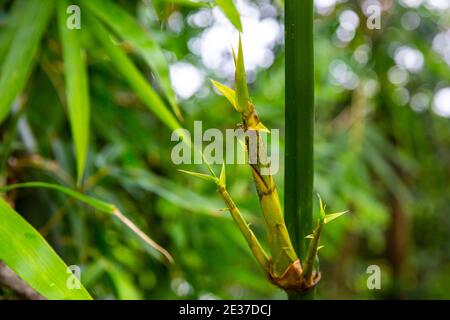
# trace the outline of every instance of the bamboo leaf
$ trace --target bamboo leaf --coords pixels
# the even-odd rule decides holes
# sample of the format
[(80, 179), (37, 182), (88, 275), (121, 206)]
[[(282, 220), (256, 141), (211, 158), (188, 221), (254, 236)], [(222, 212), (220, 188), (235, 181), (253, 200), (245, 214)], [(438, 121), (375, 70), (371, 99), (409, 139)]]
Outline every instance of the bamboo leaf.
[(115, 206), (106, 202), (93, 198), (69, 188), (54, 184), (43, 182), (25, 182), (27, 183), (12, 184), (5, 187), (1, 187), (0, 191), (3, 192), (19, 188), (43, 188), (55, 190), (63, 193), (92, 207), (99, 211), (115, 217), (121, 221), (121, 223), (131, 230), (136, 235), (147, 244), (156, 250), (165, 257), (168, 262), (173, 263), (173, 258), (167, 251), (150, 238), (131, 221)]
[(80, 39), (82, 29), (69, 29), (66, 25), (67, 15), (66, 10), (70, 3), (66, 0), (58, 0), (58, 15), (59, 29), (63, 52), (66, 87), (66, 95), (72, 134), (74, 140), (77, 166), (77, 183), (81, 184), (84, 172), (88, 150), (89, 140), (89, 122), (90, 114), (89, 95), (87, 71), (86, 70), (85, 53), (82, 48)]
[(48, 299), (55, 299), (59, 300), (63, 299), (86, 300), (93, 299), (82, 285), (79, 289), (68, 289), (67, 284), (68, 276), (66, 264), (62, 260), (39, 233), (24, 219), (15, 211), (12, 209), (4, 199), (0, 198), (0, 260), (2, 260), (22, 279), (30, 286), (42, 295)]
[(211, 81), (214, 86), (221, 94), (227, 98), (227, 99), (238, 112), (242, 112), (244, 111), (240, 109), (236, 103), (236, 96), (235, 91), (227, 86), (220, 83), (214, 80), (211, 80)]
[(154, 73), (164, 93), (177, 117), (181, 119), (181, 113), (174, 94), (170, 81), (168, 64), (161, 49), (158, 44), (145, 29), (138, 24), (135, 19), (119, 6), (109, 0), (83, 0), (82, 3), (84, 5), (110, 27), (117, 34), (132, 45), (144, 59)]
[(43, 182), (24, 182), (26, 183), (12, 184), (4, 187), (0, 187), (0, 192), (5, 192), (16, 189), (21, 188), (42, 188), (55, 190), (63, 193), (94, 208), (104, 213), (113, 214), (116, 209), (114, 205), (108, 203), (88, 196), (79, 192), (73, 190), (69, 188), (54, 184)]
[(91, 30), (107, 53), (118, 70), (126, 79), (135, 92), (142, 100), (145, 105), (164, 123), (171, 129), (175, 130), (181, 127), (177, 120), (167, 108), (161, 99), (138, 70), (131, 60), (127, 56), (117, 45), (113, 43), (113, 37), (103, 25), (94, 19), (87, 19)]
[(317, 195), (319, 200), (319, 210), (320, 218), (322, 221), (325, 217), (325, 209), (326, 205), (324, 205), (321, 197), (318, 193)]
[(250, 130), (259, 131), (263, 132), (270, 133), (270, 132), (264, 124), (261, 123), (263, 122), (258, 122), (256, 126), (249, 125), (248, 128)]
[(210, 175), (204, 174), (199, 173), (190, 171), (182, 170), (179, 169), (178, 171), (194, 176), (204, 180), (212, 182), (216, 184), (219, 184), (219, 179), (218, 179), (215, 177)]
[(234, 64), (236, 68), (237, 62), (237, 58), (234, 48), (232, 47), (231, 49), (234, 63)]
[(11, 9), (6, 17), (6, 22), (0, 35), (0, 62), (2, 62), (8, 51), (14, 39), (17, 30), (21, 23), (24, 12), (26, 10), (27, 2), (26, 0), (17, 0), (13, 2)]
[(242, 27), (241, 18), (240, 20), (240, 15), (233, 1), (234, 0), (215, 0), (215, 1), (217, 5), (222, 11), (228, 19), (236, 28), (239, 32), (243, 32)]
[(330, 214), (325, 215), (324, 220), (323, 220), (325, 225), (326, 224), (338, 218), (348, 212), (349, 211), (345, 211), (341, 212)]
[(30, 73), (33, 65), (33, 60), (37, 52), (40, 40), (53, 9), (53, 1), (49, 0), (29, 0), (24, 7), (18, 25), (14, 38), (10, 44), (10, 48), (1, 67), (0, 82), (0, 122), (1, 124), (10, 111), (13, 101), (23, 88)]
[(237, 104), (240, 110), (246, 111), (248, 108), (248, 104), (250, 101), (247, 84), (246, 79), (246, 74), (245, 70), (243, 53), (241, 37), (239, 36), (238, 54), (237, 55), (235, 75), (236, 96)]

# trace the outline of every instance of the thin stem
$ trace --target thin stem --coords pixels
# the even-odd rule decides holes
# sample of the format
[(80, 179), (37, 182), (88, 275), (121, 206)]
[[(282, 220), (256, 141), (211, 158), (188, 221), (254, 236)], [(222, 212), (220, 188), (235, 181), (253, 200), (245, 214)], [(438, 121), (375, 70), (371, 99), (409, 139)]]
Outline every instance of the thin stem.
[(264, 250), (248, 224), (245, 220), (229, 194), (225, 187), (221, 185), (218, 185), (218, 190), (222, 197), (230, 212), (233, 219), (239, 228), (241, 232), (244, 236), (253, 254), (257, 260), (263, 270), (268, 274), (270, 267), (270, 261)]
[(318, 250), (319, 250), (319, 244), (321, 233), (323, 226), (323, 222), (319, 221), (317, 226), (313, 233), (313, 237), (309, 246), (308, 253), (305, 261), (304, 262), (304, 267), (303, 274), (302, 276), (307, 283), (311, 282), (311, 277), (313, 273), (314, 262), (316, 258)]
[(313, 0), (285, 0), (286, 59), (286, 76), (285, 99), (286, 110), (285, 114), (286, 132), (285, 181), (285, 219), (295, 250), (302, 261), (306, 258), (308, 242), (305, 238), (312, 230), (313, 161), (314, 106), (314, 83), (313, 30)]

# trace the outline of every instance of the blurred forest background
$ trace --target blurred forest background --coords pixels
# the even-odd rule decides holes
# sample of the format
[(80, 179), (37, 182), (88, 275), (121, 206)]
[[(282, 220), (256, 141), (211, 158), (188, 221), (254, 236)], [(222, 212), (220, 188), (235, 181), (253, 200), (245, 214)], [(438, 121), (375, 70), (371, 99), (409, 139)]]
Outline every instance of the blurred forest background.
[[(450, 298), (450, 54), (450, 2), (446, 0), (316, 0), (315, 39), (316, 75), (316, 95), (315, 188), (333, 212), (347, 209), (351, 212), (324, 232), (320, 260), (323, 276), (316, 294), (323, 299)], [(83, 191), (115, 204), (175, 257), (175, 264), (169, 266), (119, 224), (98, 214), (95, 210), (52, 191), (23, 189), (9, 193), (16, 209), (45, 237), (67, 264), (81, 266), (83, 283), (94, 298), (101, 299), (220, 299), (285, 298), (284, 293), (268, 283), (229, 214), (219, 210), (224, 206), (212, 184), (179, 173), (177, 169), (193, 170), (187, 166), (175, 166), (171, 160), (171, 132), (147, 109), (104, 54), (102, 46), (88, 35), (82, 39), (87, 51), (91, 112), (91, 134), (86, 173)], [(231, 47), (236, 46), (238, 33), (217, 7), (190, 1), (123, 1), (116, 2), (148, 29), (160, 45), (170, 65), (170, 78), (184, 117), (184, 126), (192, 130), (194, 120), (203, 120), (203, 128), (234, 128), (240, 120), (225, 99), (213, 90), (209, 77), (232, 85), (234, 70)], [(76, 165), (65, 103), (61, 48), (55, 19), (51, 19), (41, 42), (33, 71), (25, 89), (15, 103), (14, 112), (0, 126), (0, 173), (2, 184), (40, 180), (73, 187), (76, 182)], [(284, 129), (284, 109), (283, 0), (237, 0), (236, 4), (242, 19), (244, 52), (251, 94), (266, 127)], [(260, 238), (265, 236), (257, 197), (248, 167), (227, 165), (230, 192)], [(368, 30), (365, 13), (372, 3), (382, 6), (381, 30)], [(369, 265), (380, 265), (382, 278), (381, 290), (369, 290), (366, 285)], [(2, 0), (0, 8), (0, 34), (4, 32), (12, 1)], [(139, 69), (152, 81), (152, 73), (142, 59), (130, 52)], [(0, 287), (0, 298), (14, 298), (14, 291)], [(282, 200), (283, 170), (282, 166), (277, 177)]]

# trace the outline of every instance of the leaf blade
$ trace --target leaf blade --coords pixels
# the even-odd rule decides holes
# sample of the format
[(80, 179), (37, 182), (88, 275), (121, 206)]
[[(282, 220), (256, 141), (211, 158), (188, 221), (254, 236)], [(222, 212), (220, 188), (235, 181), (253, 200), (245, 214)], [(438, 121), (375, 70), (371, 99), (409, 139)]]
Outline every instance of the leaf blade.
[(138, 52), (150, 67), (155, 74), (164, 93), (170, 104), (172, 109), (178, 118), (181, 119), (181, 112), (176, 100), (171, 84), (169, 74), (169, 67), (165, 57), (158, 43), (151, 38), (147, 30), (145, 30), (135, 21), (136, 20), (120, 7), (111, 1), (107, 0), (83, 0), (82, 3), (92, 12), (112, 29), (119, 36), (129, 42)]
[(91, 300), (92, 298), (82, 285), (79, 289), (73, 290), (69, 289), (66, 284), (68, 279), (67, 266), (46, 241), (32, 226), (15, 211), (10, 207), (4, 199), (0, 198), (0, 234), (0, 258), (29, 285), (43, 296), (49, 299), (58, 299)]
[(240, 109), (236, 102), (236, 95), (235, 90), (232, 89), (227, 86), (220, 83), (220, 82), (213, 80), (211, 80), (212, 83), (217, 90), (230, 102), (235, 109), (237, 111), (241, 113), (243, 110)]
[(215, 183), (217, 185), (219, 185), (220, 181), (219, 179), (213, 176), (205, 174), (195, 172), (184, 170), (179, 169), (178, 171), (189, 175), (194, 176), (201, 179)]
[(0, 81), (0, 125), (8, 114), (10, 110), (13, 101), (23, 88), (30, 73), (33, 66), (33, 61), (38, 49), (40, 40), (53, 9), (53, 1), (47, 0), (29, 0), (23, 10), (20, 24), (11, 43), (10, 49), (6, 55), (1, 68)]
[(147, 244), (164, 256), (169, 263), (173, 263), (173, 257), (162, 247), (149, 237), (119, 210), (116, 206), (81, 193), (66, 187), (54, 184), (43, 182), (25, 182), (27, 183), (12, 184), (5, 187), (0, 187), (0, 191), (3, 192), (13, 190), (19, 188), (42, 188), (54, 190), (61, 192), (86, 204), (87, 204), (101, 212), (106, 213), (117, 218), (125, 226)]
[(245, 68), (244, 61), (242, 45), (241, 37), (239, 35), (238, 53), (236, 59), (235, 82), (236, 100), (237, 104), (241, 110), (248, 111), (248, 104), (250, 101), (247, 84)]
[(81, 44), (81, 30), (67, 28), (66, 23), (67, 16), (66, 9), (69, 5), (68, 0), (60, 0), (58, 3), (58, 22), (63, 52), (66, 87), (66, 95), (69, 117), (73, 139), (74, 139), (77, 167), (77, 183), (80, 184), (82, 180), (84, 172), (87, 157), (89, 142), (89, 129), (90, 107), (88, 83), (87, 70), (84, 54)]
[(341, 212), (330, 214), (325, 215), (324, 220), (323, 220), (325, 225), (326, 224), (338, 218), (348, 212), (349, 211), (345, 211)]
[(236, 28), (239, 32), (243, 32), (242, 25), (239, 12), (238, 11), (233, 1), (234, 0), (215, 0), (215, 1), (217, 5), (225, 15), (228, 19)]
[(158, 95), (138, 70), (131, 60), (127, 56), (119, 47), (115, 45), (111, 39), (112, 35), (108, 31), (102, 24), (94, 19), (88, 19), (89, 26), (102, 46), (105, 50), (113, 63), (126, 79), (135, 92), (142, 100), (145, 105), (165, 124), (171, 129), (174, 130), (181, 128), (181, 126), (177, 120), (167, 108), (166, 106)]

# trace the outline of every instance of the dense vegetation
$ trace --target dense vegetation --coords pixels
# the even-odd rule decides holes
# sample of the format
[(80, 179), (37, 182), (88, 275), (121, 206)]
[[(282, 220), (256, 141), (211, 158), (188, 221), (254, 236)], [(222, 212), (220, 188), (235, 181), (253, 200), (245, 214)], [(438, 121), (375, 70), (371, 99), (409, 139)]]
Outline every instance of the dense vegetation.
[[(211, 184), (180, 173), (177, 169), (208, 172), (204, 166), (176, 166), (171, 159), (171, 133), (180, 123), (192, 132), (194, 121), (202, 119), (204, 128), (234, 128), (241, 120), (225, 98), (216, 93), (207, 78), (217, 79), (231, 86), (235, 78), (231, 46), (237, 46), (238, 28), (242, 28), (249, 93), (266, 127), (284, 129), (285, 71), (282, 0), (236, 1), (241, 18), (228, 1), (151, 0), (147, 1), (80, 0), (81, 30), (76, 37), (64, 28), (69, 2), (45, 0), (0, 0), (0, 187), (37, 180), (80, 192), (72, 195), (49, 188), (16, 188), (5, 190), (0, 207), (0, 218), (19, 214), (29, 222), (67, 264), (81, 266), (81, 281), (87, 290), (75, 298), (93, 297), (98, 299), (237, 298), (285, 298), (284, 293), (268, 282), (254, 259), (246, 243)], [(449, 298), (450, 279), (450, 129), (450, 8), (446, 0), (354, 1), (316, 1), (315, 24), (315, 152), (314, 191), (321, 195), (331, 211), (351, 211), (322, 234), (320, 255), (321, 282), (317, 290), (317, 298)], [(249, 169), (241, 165), (227, 165), (227, 189), (265, 248), (264, 224)], [(27, 241), (36, 241), (37, 233), (22, 239), (0, 219), (0, 258), (6, 260), (13, 242), (23, 241), (24, 255), (11, 262), (25, 271), (37, 263), (35, 256), (26, 256)], [(368, 29), (366, 11), (371, 2), (382, 4), (381, 29)], [(381, 290), (369, 290), (366, 285), (368, 265), (381, 267)], [(0, 298), (15, 298), (19, 294), (7, 286), (0, 286)], [(283, 161), (275, 179), (283, 201)], [(150, 239), (130, 228), (132, 220)], [(319, 216), (319, 202), (314, 199), (314, 213)], [(63, 268), (62, 261), (53, 260), (47, 262)], [(26, 228), (24, 221), (16, 218), (15, 223)], [(144, 26), (149, 33), (143, 33), (137, 24)]]

